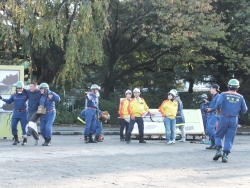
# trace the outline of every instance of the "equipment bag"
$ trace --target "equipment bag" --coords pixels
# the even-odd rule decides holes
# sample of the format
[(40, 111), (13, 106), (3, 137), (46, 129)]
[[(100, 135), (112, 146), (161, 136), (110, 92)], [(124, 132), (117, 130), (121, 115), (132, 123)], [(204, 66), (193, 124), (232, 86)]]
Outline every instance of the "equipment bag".
[(43, 105), (39, 105), (38, 108), (37, 112), (35, 113), (40, 114), (46, 114), (46, 105), (48, 94), (46, 97), (44, 107)]

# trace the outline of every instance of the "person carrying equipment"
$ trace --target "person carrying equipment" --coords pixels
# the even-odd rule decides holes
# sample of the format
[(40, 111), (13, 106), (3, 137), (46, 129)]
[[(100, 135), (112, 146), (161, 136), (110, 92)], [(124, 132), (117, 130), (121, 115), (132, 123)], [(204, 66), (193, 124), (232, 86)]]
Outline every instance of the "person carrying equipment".
[(120, 141), (124, 141), (124, 134), (123, 136), (124, 129), (125, 127), (125, 134), (126, 136), (129, 127), (129, 123), (126, 119), (130, 118), (130, 116), (128, 112), (128, 106), (131, 100), (131, 98), (132, 92), (129, 90), (128, 89), (125, 93), (126, 98), (122, 99), (120, 102), (119, 106), (119, 110), (118, 112), (120, 116), (119, 120), (120, 128)]
[(217, 120), (216, 113), (216, 103), (219, 96), (219, 91), (220, 93), (219, 86), (220, 85), (214, 84), (213, 84), (210, 89), (210, 93), (214, 96), (212, 96), (212, 99), (209, 103), (205, 98), (205, 103), (208, 104), (208, 108), (206, 110), (207, 114), (208, 112), (207, 119), (207, 123), (206, 125), (207, 133), (211, 142), (211, 144), (208, 148), (207, 146), (206, 149), (215, 149), (215, 142), (214, 137), (216, 133), (215, 127), (216, 127)]
[[(28, 99), (28, 94), (22, 90), (25, 88), (23, 82), (19, 81), (18, 81), (15, 86), (16, 86), (16, 90), (15, 94), (12, 94), (9, 99), (3, 99), (0, 95), (0, 99), (5, 102), (9, 104), (10, 104), (13, 102), (14, 102), (14, 106), (13, 113), (12, 117), (11, 122), (12, 135), (14, 136), (14, 143), (11, 145), (16, 145), (21, 142), (18, 139), (18, 133), (17, 126), (19, 121), (20, 121), (22, 130), (22, 135), (24, 135), (26, 134), (26, 130), (25, 130), (27, 122), (27, 107), (26, 102)], [(27, 143), (27, 139), (25, 138), (24, 138), (22, 144), (24, 147)]]
[[(101, 141), (105, 138), (104, 137), (102, 134), (102, 121), (106, 121), (110, 119), (110, 115), (109, 115), (108, 111), (104, 111), (98, 110), (99, 114), (99, 119), (96, 120), (96, 124), (95, 125), (94, 130), (91, 130), (92, 133), (95, 133), (96, 137), (95, 135), (95, 141), (98, 142), (103, 142)], [(78, 118), (78, 120), (84, 124), (87, 122), (85, 122), (86, 114), (85, 116), (86, 110), (85, 108), (79, 115)]]
[(206, 103), (205, 100), (207, 101), (208, 98), (206, 94), (203, 94), (198, 96), (199, 99), (200, 109), (202, 116), (203, 123), (205, 134), (207, 135), (206, 125), (207, 123), (207, 114), (208, 116), (206, 109), (208, 108), (209, 104), (210, 103)]
[(136, 123), (138, 124), (139, 134), (139, 143), (145, 143), (147, 142), (143, 140), (144, 134), (144, 122), (142, 116), (146, 110), (149, 114), (153, 114), (149, 111), (149, 108), (146, 103), (144, 99), (139, 97), (140, 95), (140, 89), (136, 88), (133, 90), (134, 96), (134, 97), (130, 102), (128, 106), (128, 112), (130, 116), (130, 121), (128, 131), (126, 135), (125, 141), (128, 143), (132, 142), (131, 141), (131, 134), (133, 130), (135, 122)]
[(50, 146), (51, 142), (52, 134), (52, 128), (56, 115), (55, 102), (59, 102), (60, 100), (60, 96), (54, 92), (53, 93), (50, 89), (49, 91), (49, 85), (46, 83), (41, 83), (39, 87), (40, 91), (42, 95), (39, 102), (39, 105), (37, 113), (39, 113), (39, 107), (43, 106), (45, 110), (45, 112), (44, 114), (40, 114), (40, 130), (42, 135), (45, 140), (45, 142), (41, 145), (44, 146)]
[(102, 122), (105, 122), (110, 119), (110, 115), (109, 115), (108, 111), (103, 111), (99, 110), (99, 119), (96, 120), (95, 131), (95, 141), (98, 142), (103, 142), (104, 137), (102, 133)]
[[(220, 115), (220, 117), (217, 131), (215, 135), (215, 143), (217, 151), (216, 152), (215, 157), (214, 155), (213, 160), (217, 161), (221, 156), (222, 158), (222, 162), (226, 163), (228, 159), (228, 155), (231, 151), (236, 133), (237, 131), (239, 114), (245, 114), (248, 109), (243, 96), (238, 93), (237, 92), (238, 88), (240, 87), (239, 82), (237, 79), (231, 79), (228, 83), (228, 87), (229, 91), (221, 93), (219, 97), (216, 104), (216, 113)], [(223, 149), (222, 148), (222, 141), (223, 137), (224, 139)]]

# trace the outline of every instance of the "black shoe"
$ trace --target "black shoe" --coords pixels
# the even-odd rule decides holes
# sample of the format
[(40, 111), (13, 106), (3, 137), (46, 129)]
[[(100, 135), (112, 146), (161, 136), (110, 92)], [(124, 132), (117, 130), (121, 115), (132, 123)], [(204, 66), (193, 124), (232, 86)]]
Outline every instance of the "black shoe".
[(215, 156), (214, 155), (213, 160), (217, 161), (221, 156), (222, 158), (222, 154), (221, 151), (222, 147), (220, 146), (215, 147), (217, 148), (217, 150)]
[(50, 146), (51, 144), (50, 140), (51, 142), (51, 139), (47, 138), (46, 137), (44, 144), (43, 142), (42, 146)]
[(50, 142), (46, 142), (41, 145), (43, 146), (50, 146)]
[(20, 143), (20, 141), (19, 140), (15, 140), (13, 144), (11, 145), (16, 145)]
[(125, 138), (126, 143), (130, 143), (131, 141), (131, 139), (129, 138)]
[(142, 140), (140, 140), (139, 143), (148, 143), (146, 141)]
[(22, 144), (20, 145), (24, 146), (27, 145), (27, 140), (28, 139), (24, 138)]
[(223, 152), (222, 158), (222, 162), (225, 163), (227, 163), (228, 157), (227, 157), (229, 153), (225, 152)]
[(84, 139), (85, 143), (89, 143), (88, 139), (88, 135), (84, 135)]
[(125, 141), (124, 138), (120, 138), (120, 141), (123, 142)]
[(89, 134), (89, 143), (97, 143), (97, 141), (93, 140), (92, 134)]
[(18, 136), (16, 135), (14, 135), (14, 143), (11, 145), (16, 145), (20, 143), (19, 139), (18, 141)]
[(207, 146), (206, 149), (216, 149), (214, 148), (215, 146), (215, 140), (213, 139), (211, 139), (211, 144), (208, 148)]

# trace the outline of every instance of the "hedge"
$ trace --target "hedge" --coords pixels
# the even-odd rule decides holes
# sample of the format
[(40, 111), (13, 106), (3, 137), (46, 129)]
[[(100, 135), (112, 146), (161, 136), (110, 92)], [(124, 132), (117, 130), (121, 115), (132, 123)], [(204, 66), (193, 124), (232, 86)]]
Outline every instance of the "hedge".
[[(79, 95), (75, 95), (75, 100), (74, 110), (71, 111), (71, 106), (67, 104), (68, 98), (61, 97), (61, 102), (57, 103), (56, 102), (57, 114), (55, 121), (55, 124), (79, 124), (77, 118), (80, 112), (84, 109), (85, 105), (85, 98)], [(112, 118), (108, 121), (108, 126), (118, 127), (118, 116), (119, 100), (120, 96), (125, 95), (117, 92), (116, 95), (113, 95), (112, 100), (108, 101), (100, 99), (99, 106), (100, 110), (105, 110), (109, 112)], [(167, 99), (167, 92), (151, 91), (141, 93), (141, 97), (144, 98), (149, 108), (153, 109), (157, 108), (161, 105), (162, 101)], [(203, 93), (179, 93), (179, 94), (184, 106), (184, 109), (199, 109), (198, 96)], [(250, 124), (249, 117), (250, 119), (250, 113), (246, 113), (245, 115), (241, 115), (239, 119), (239, 124), (248, 125)], [(249, 107), (250, 101), (250, 96), (245, 96), (246, 103)], [(211, 101), (210, 93), (206, 93), (210, 98)], [(64, 96), (61, 93), (60, 96)]]

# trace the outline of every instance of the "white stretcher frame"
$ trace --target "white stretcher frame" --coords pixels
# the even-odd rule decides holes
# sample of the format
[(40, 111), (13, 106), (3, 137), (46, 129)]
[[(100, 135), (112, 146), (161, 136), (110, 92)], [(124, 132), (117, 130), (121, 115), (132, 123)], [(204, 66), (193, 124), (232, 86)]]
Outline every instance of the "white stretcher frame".
[[(201, 112), (200, 109), (184, 109), (183, 111), (185, 119), (185, 128), (186, 136), (191, 136), (195, 137), (196, 136), (200, 136), (204, 137), (205, 135), (204, 129)], [(149, 116), (147, 118), (147, 116), (143, 118), (144, 120), (144, 136), (147, 137), (151, 137), (155, 136), (159, 138), (164, 137), (165, 137), (165, 129), (162, 117), (162, 121), (154, 122), (153, 123)], [(137, 137), (139, 134), (137, 125), (135, 125), (131, 135), (133, 136), (131, 137)], [(157, 109), (150, 109), (150, 112), (157, 116), (161, 116)], [(180, 135), (181, 134), (180, 130), (176, 127), (176, 135)]]

